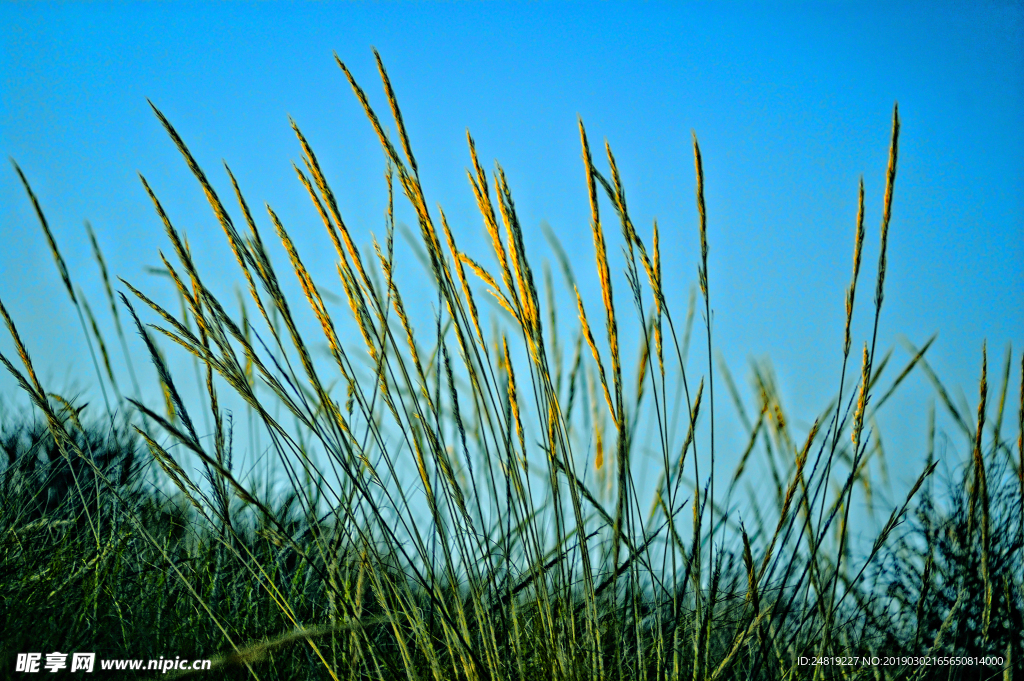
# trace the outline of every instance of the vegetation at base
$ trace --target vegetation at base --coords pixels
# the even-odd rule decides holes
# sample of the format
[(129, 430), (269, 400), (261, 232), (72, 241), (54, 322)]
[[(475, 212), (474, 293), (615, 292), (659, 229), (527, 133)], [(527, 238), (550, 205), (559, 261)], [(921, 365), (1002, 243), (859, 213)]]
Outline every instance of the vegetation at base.
[[(141, 177), (177, 260), (160, 257), (183, 307), (177, 315), (125, 280), (117, 299), (96, 239), (89, 230), (134, 394), (126, 397), (115, 380), (113, 348), (67, 268), (31, 184), (17, 166), (88, 344), (105, 404), (81, 404), (41, 384), (26, 341), (1, 301), (0, 311), (17, 353), (0, 359), (28, 396), (33, 410), (0, 412), (0, 678), (16, 678), (14, 656), (29, 651), (95, 652), (100, 659), (210, 658), (217, 678), (534, 680), (1009, 677), (1024, 657), (1019, 633), (1024, 629), (1024, 377), (1015, 442), (1003, 431), (1013, 356), (1009, 350), (991, 402), (984, 347), (976, 419), (958, 409), (926, 361), (929, 340), (897, 374), (874, 349), (884, 296), (886, 245), (894, 197), (900, 120), (894, 113), (873, 305), (875, 323), (857, 366), (847, 366), (865, 230), (862, 182), (838, 393), (805, 435), (795, 435), (766, 368), (754, 366), (757, 414), (751, 419), (725, 367), (717, 370), (739, 413), (748, 443), (735, 470), (721, 471), (722, 452), (716, 451), (712, 328), (706, 324), (704, 376), (686, 375), (695, 311), (710, 319), (715, 281), (709, 277), (702, 158), (693, 138), (700, 252), (698, 291), (677, 331), (664, 289), (657, 224), (646, 243), (632, 223), (612, 149), (605, 144), (607, 171), (600, 170), (579, 122), (601, 304), (584, 304), (569, 260), (552, 240), (576, 306), (556, 310), (552, 278), (531, 268), (511, 190), (499, 164), (489, 175), (479, 163), (471, 137), (469, 181), (492, 246), (492, 269), (459, 249), (442, 210), (430, 210), (392, 86), (378, 57), (378, 66), (399, 141), (395, 144), (347, 68), (337, 61), (380, 139), (387, 163), (386, 237), (369, 252), (356, 246), (310, 144), (292, 122), (304, 160), (295, 170), (334, 249), (345, 306), (328, 305), (281, 221), (269, 205), (266, 217), (305, 298), (288, 298), (270, 255), (270, 233), (259, 225), (230, 169), (234, 218), (166, 117), (153, 109), (202, 187), (235, 257), (247, 297), (237, 317), (211, 291), (152, 187)], [(867, 542), (855, 510), (872, 492), (872, 463), (885, 461), (873, 416), (913, 370), (925, 371), (966, 445), (961, 456), (935, 450), (935, 417), (918, 481)], [(438, 304), (432, 324), (415, 326), (396, 283), (394, 181), (417, 215), (421, 250)], [(127, 348), (132, 330), (155, 366), (164, 405), (144, 404)], [(621, 280), (610, 271), (605, 218), (610, 208), (627, 265)], [(637, 369), (628, 373), (619, 334), (634, 326), (642, 331)], [(170, 341), (194, 361), (196, 377), (175, 374), (160, 345)], [(248, 456), (273, 458), (272, 476), (243, 475), (238, 464), (248, 439)], [(753, 469), (763, 473), (757, 498), (740, 501), (736, 487)], [(983, 666), (928, 666), (922, 657), (988, 657)], [(851, 666), (808, 666), (801, 658), (858, 657)], [(481, 289), (504, 310), (492, 323), (481, 315)], [(654, 460), (661, 470), (654, 486), (640, 484), (636, 471)], [(613, 285), (629, 292), (634, 309), (616, 308)], [(187, 405), (180, 387), (197, 378), (199, 398)], [(302, 315), (311, 314), (323, 339), (311, 340)], [(897, 659), (892, 665), (863, 664), (861, 657)]]

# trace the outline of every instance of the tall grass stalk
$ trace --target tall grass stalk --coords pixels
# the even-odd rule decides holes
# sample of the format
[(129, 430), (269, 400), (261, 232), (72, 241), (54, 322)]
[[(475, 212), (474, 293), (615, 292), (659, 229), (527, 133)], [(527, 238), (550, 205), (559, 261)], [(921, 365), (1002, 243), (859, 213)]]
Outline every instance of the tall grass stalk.
[[(24, 173), (15, 161), (11, 159), (12, 164), (32, 204), (40, 223), (64, 286), (75, 308), (83, 334), (85, 338), (109, 419), (113, 420), (113, 415), (102, 376), (89, 332), (86, 326), (82, 311), (82, 306), (84, 298), (80, 301), (74, 290), (66, 264), (58, 248), (54, 237), (40, 205)], [(101, 344), (98, 328), (94, 325), (98, 339)]]

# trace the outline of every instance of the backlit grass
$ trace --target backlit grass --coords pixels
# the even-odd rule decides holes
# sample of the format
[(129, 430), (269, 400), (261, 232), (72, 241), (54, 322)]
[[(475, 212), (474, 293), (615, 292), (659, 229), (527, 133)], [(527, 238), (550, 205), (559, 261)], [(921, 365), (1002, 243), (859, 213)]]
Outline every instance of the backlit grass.
[[(177, 314), (128, 281), (113, 282), (90, 230), (115, 325), (103, 330), (72, 279), (28, 179), (14, 166), (33, 204), (89, 347), (104, 403), (84, 405), (40, 382), (25, 338), (0, 302), (15, 354), (0, 359), (31, 400), (31, 411), (4, 411), (0, 579), (3, 673), (12, 677), (17, 652), (94, 651), (102, 658), (212, 657), (217, 677), (372, 679), (596, 679), (905, 678), (992, 678), (1020, 665), (1024, 574), (1024, 486), (1020, 407), (1015, 442), (1003, 423), (1015, 363), (1009, 351), (990, 400), (986, 349), (982, 348), (977, 417), (959, 412), (926, 362), (927, 344), (897, 373), (875, 346), (885, 292), (886, 246), (896, 187), (900, 118), (894, 109), (874, 295), (872, 337), (855, 349), (851, 330), (866, 230), (861, 182), (838, 396), (805, 434), (794, 433), (767, 372), (755, 372), (759, 413), (742, 418), (748, 442), (735, 469), (723, 471), (714, 433), (723, 379), (735, 404), (742, 405), (729, 373), (712, 372), (713, 330), (694, 322), (695, 310), (709, 320), (716, 284), (707, 262), (715, 227), (706, 217), (701, 149), (693, 137), (699, 245), (698, 291), (684, 315), (673, 316), (665, 291), (657, 224), (648, 242), (633, 223), (610, 145), (599, 160), (579, 122), (600, 300), (583, 300), (558, 240), (553, 244), (576, 305), (556, 310), (552, 278), (527, 251), (510, 187), (500, 166), (485, 171), (469, 138), (469, 182), (493, 251), (487, 257), (461, 252), (441, 208), (430, 208), (391, 83), (377, 58), (398, 141), (389, 135), (351, 73), (338, 61), (385, 151), (388, 200), (385, 236), (366, 249), (350, 231), (310, 144), (292, 121), (303, 163), (294, 169), (335, 254), (342, 304), (327, 303), (277, 213), (252, 211), (229, 168), (233, 196), (223, 201), (165, 116), (153, 109), (201, 187), (235, 256), (242, 304), (216, 298), (153, 187), (140, 177), (169, 241), (164, 270), (182, 305)], [(861, 497), (871, 493), (870, 459), (883, 456), (870, 419), (914, 370), (925, 370), (964, 437), (964, 451), (944, 453), (952, 477), (939, 479), (933, 436), (916, 484), (878, 528), (855, 517)], [(433, 318), (409, 312), (396, 279), (394, 195), (410, 202), (436, 303)], [(822, 656), (913, 657), (992, 656), (990, 665), (935, 667), (907, 659), (886, 665), (806, 666), (799, 659)], [(128, 345), (143, 347), (156, 369), (162, 404), (144, 401)], [(750, 501), (740, 523), (737, 484), (757, 468), (764, 497)], [(640, 329), (640, 356), (631, 372), (619, 338), (628, 329)], [(244, 475), (239, 460), (259, 454), (272, 459), (271, 475)], [(695, 376), (684, 369), (691, 344), (707, 361)], [(655, 484), (638, 485), (637, 468), (658, 461)], [(608, 248), (625, 252), (625, 272), (612, 272)], [(282, 277), (295, 276), (303, 297), (287, 297)], [(630, 292), (632, 309), (614, 306), (616, 288)], [(197, 382), (199, 398), (186, 404), (182, 385)], [(482, 297), (492, 297), (504, 312), (490, 319)], [(853, 526), (875, 532), (873, 541), (854, 541)], [(117, 385), (120, 361), (130, 373), (133, 387)]]

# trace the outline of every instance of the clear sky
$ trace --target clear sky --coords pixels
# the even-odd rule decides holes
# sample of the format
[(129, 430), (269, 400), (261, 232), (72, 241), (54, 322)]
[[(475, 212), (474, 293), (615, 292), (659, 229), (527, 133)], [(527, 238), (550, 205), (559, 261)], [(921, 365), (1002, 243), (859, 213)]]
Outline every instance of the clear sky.
[[(343, 3), (0, 3), (0, 152), (16, 159), (37, 191), (76, 284), (84, 289), (102, 325), (110, 322), (82, 223), (91, 220), (112, 270), (147, 291), (167, 290), (163, 281), (145, 273), (167, 241), (136, 176), (143, 172), (179, 228), (185, 229), (214, 289), (230, 295), (238, 276), (226, 243), (198, 187), (146, 103), (148, 97), (170, 118), (222, 195), (231, 195), (220, 160), (229, 162), (252, 206), (270, 202), (289, 228), (312, 271), (329, 281), (333, 259), (321, 226), (289, 164), (301, 155), (286, 116), (294, 117), (319, 155), (347, 221), (364, 243), (383, 230), (384, 158), (371, 128), (331, 54), (338, 52), (382, 114), (386, 112), (370, 46), (380, 50), (399, 98), (429, 200), (443, 205), (463, 249), (492, 264), (464, 170), (469, 164), (464, 132), (470, 128), (486, 166), (498, 158), (508, 174), (535, 267), (551, 255), (538, 225), (546, 220), (566, 244), (594, 310), (599, 299), (576, 117), (581, 115), (596, 149), (607, 138), (617, 156), (634, 222), (649, 241), (652, 218), (659, 221), (669, 301), (681, 320), (696, 277), (698, 246), (691, 131), (700, 139), (705, 168), (713, 338), (751, 406), (749, 360), (770, 357), (799, 437), (838, 387), (845, 293), (849, 279), (859, 176), (865, 177), (867, 236), (854, 328), (854, 374), (860, 345), (868, 337), (893, 103), (899, 101), (902, 130), (879, 349), (896, 347), (891, 373), (908, 360), (900, 336), (918, 344), (939, 333), (929, 357), (940, 377), (975, 406), (982, 340), (989, 341), (990, 374), (998, 374), (1009, 342), (1016, 357), (1010, 385), (1018, 386), (1024, 323), (1024, 13), (1020, 2), (923, 3), (519, 3), (513, 4)], [(12, 168), (0, 168), (0, 293), (51, 386), (95, 391), (95, 381), (76, 318), (26, 197)], [(913, 375), (879, 424), (901, 481), (916, 477), (925, 446), (926, 411), (933, 394), (923, 375)], [(604, 205), (612, 254), (619, 251), (617, 225)], [(723, 451), (740, 447), (743, 439), (723, 429)], [(154, 384), (153, 373), (135, 347), (143, 383)], [(14, 400), (13, 382), (4, 374), (0, 391), (8, 405)], [(717, 407), (727, 425), (733, 410), (722, 390)], [(630, 305), (621, 277), (616, 292), (623, 310)], [(693, 352), (691, 372), (707, 371), (700, 354)], [(403, 242), (398, 245), (412, 272), (418, 267)], [(3, 333), (0, 350), (10, 355), (14, 345)], [(960, 454), (965, 444), (945, 422)], [(416, 224), (404, 206), (398, 218)]]

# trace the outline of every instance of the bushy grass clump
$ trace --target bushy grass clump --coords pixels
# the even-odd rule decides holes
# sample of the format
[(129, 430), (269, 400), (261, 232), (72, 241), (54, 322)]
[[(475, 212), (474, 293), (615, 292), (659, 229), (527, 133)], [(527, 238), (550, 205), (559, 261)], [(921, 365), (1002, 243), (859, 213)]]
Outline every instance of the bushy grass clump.
[[(122, 396), (105, 336), (66, 267), (40, 205), (19, 168), (93, 356), (106, 407), (82, 407), (42, 386), (15, 321), (0, 307), (18, 357), (0, 357), (32, 401), (32, 414), (3, 413), (0, 615), (5, 676), (12, 673), (14, 655), (31, 650), (95, 651), (101, 658), (211, 657), (218, 676), (302, 679), (684, 679), (972, 677), (1004, 673), (1020, 664), (1024, 574), (1024, 450), (1001, 431), (1011, 366), (1009, 352), (994, 415), (988, 405), (987, 356), (983, 355), (977, 420), (960, 415), (936, 378), (937, 392), (966, 437), (965, 461), (936, 493), (931, 454), (911, 492), (866, 545), (853, 541), (851, 509), (870, 486), (869, 458), (883, 455), (866, 425), (911, 371), (927, 367), (925, 346), (881, 389), (889, 354), (875, 358), (897, 163), (899, 117), (894, 113), (874, 296), (874, 329), (856, 368), (847, 366), (865, 230), (862, 183), (838, 395), (803, 437), (793, 434), (768, 375), (755, 371), (759, 414), (743, 421), (749, 443), (733, 473), (716, 471), (713, 337), (706, 324), (707, 373), (698, 379), (685, 371), (695, 310), (711, 319), (702, 159), (694, 138), (700, 287), (677, 331), (663, 285), (657, 225), (648, 244), (633, 225), (613, 153), (606, 144), (607, 172), (600, 171), (579, 122), (601, 304), (585, 305), (563, 254), (578, 321), (566, 338), (565, 310), (555, 310), (550, 278), (534, 275), (505, 173), (483, 170), (470, 137), (471, 186), (492, 246), (495, 270), (459, 249), (442, 211), (429, 209), (394, 92), (377, 59), (399, 142), (393, 142), (350, 72), (338, 61), (383, 145), (388, 195), (385, 243), (360, 251), (311, 147), (293, 121), (304, 164), (294, 167), (335, 252), (344, 308), (328, 304), (273, 208), (266, 216), (305, 298), (288, 300), (261, 229), (230, 169), (234, 218), (167, 119), (153, 108), (204, 191), (238, 264), (247, 300), (236, 318), (207, 286), (187, 245), (144, 177), (141, 182), (166, 230), (175, 261), (160, 256), (183, 309), (176, 315), (124, 280), (118, 305), (96, 239), (92, 239), (135, 397)], [(408, 312), (394, 275), (394, 183), (413, 209), (437, 307), (431, 324)], [(144, 403), (131, 366), (121, 314), (153, 362), (165, 403), (159, 408)], [(247, 413), (250, 447), (274, 459), (273, 475), (263, 480), (241, 474), (233, 406)], [(738, 522), (735, 486), (757, 466), (772, 483), (775, 504), (744, 506), (752, 526)], [(169, 340), (194, 359), (200, 393), (189, 405), (159, 343)], [(627, 265), (621, 280), (611, 272), (602, 211), (611, 206)], [(824, 656), (897, 658), (894, 664), (807, 667), (800, 659)], [(634, 325), (642, 332), (636, 372), (625, 369), (620, 333)], [(983, 665), (933, 667), (910, 658), (925, 656), (991, 656)], [(481, 317), (480, 286), (504, 309), (508, 324)], [(639, 486), (633, 469), (653, 458), (661, 464), (653, 489)], [(629, 290), (634, 310), (616, 309), (613, 284)], [(313, 342), (299, 310), (307, 305), (321, 338)], [(701, 418), (709, 420), (708, 438), (697, 433)]]

